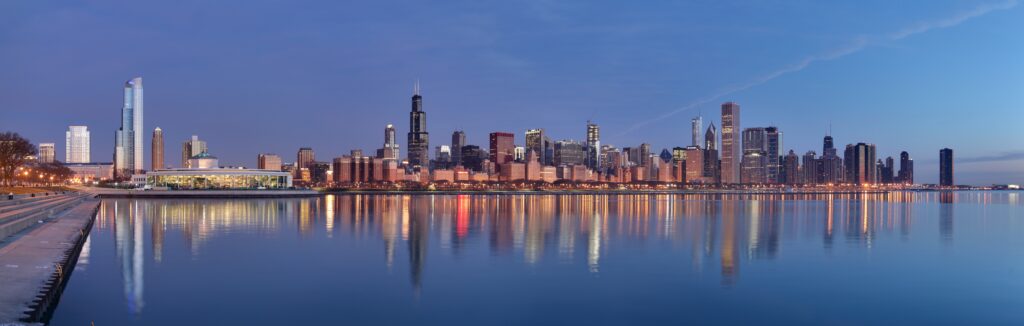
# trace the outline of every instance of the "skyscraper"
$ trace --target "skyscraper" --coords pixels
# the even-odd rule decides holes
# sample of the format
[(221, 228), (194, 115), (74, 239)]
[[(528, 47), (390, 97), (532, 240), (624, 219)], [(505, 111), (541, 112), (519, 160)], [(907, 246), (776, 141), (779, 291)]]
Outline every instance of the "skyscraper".
[(940, 150), (939, 161), (939, 172), (940, 186), (954, 186), (954, 165), (953, 150), (948, 148), (944, 148)]
[(900, 166), (898, 174), (898, 182), (906, 184), (914, 184), (913, 165), (913, 161), (910, 157), (908, 152), (904, 151), (900, 155)]
[(600, 164), (599, 150), (600, 148), (600, 137), (599, 126), (589, 121), (588, 120), (587, 125), (586, 142), (587, 140), (587, 151), (586, 166), (595, 171)]
[[(304, 147), (299, 149), (297, 153), (296, 166), (298, 169), (305, 168), (309, 168), (312, 163), (316, 161), (314, 152), (312, 148), (308, 147)], [(362, 156), (361, 150), (357, 156)]]
[(873, 184), (877, 183), (876, 153), (874, 144), (859, 143), (855, 145), (851, 144), (847, 145), (844, 155), (847, 182), (860, 185)]
[(381, 158), (388, 158), (398, 160), (400, 155), (400, 150), (399, 145), (396, 141), (396, 132), (394, 126), (391, 124), (387, 124), (385, 130), (384, 147), (384, 151), (385, 157)]
[(704, 141), (704, 148), (710, 150), (717, 150), (717, 130), (713, 122), (711, 122), (705, 134)]
[(799, 167), (799, 156), (792, 150), (785, 156), (784, 163), (784, 177), (785, 175), (784, 183), (790, 185), (799, 184), (801, 177)]
[(490, 161), (496, 164), (500, 165), (514, 161), (514, 134), (506, 132), (494, 132), (489, 135), (489, 142), (490, 146), (489, 151), (490, 157)]
[(155, 171), (164, 169), (164, 141), (162, 129), (158, 127), (153, 130), (151, 145), (151, 170)]
[(740, 106), (732, 101), (721, 104), (722, 125), (721, 129), (722, 133), (721, 150), (721, 182), (725, 184), (740, 183), (740, 161), (741, 157), (740, 122)]
[(540, 164), (544, 165), (548, 161), (545, 138), (546, 138), (544, 129), (530, 129), (525, 132), (525, 146), (528, 152), (533, 151), (536, 155)]
[(143, 144), (143, 89), (141, 77), (136, 77), (126, 82), (124, 86), (124, 102), (121, 119), (121, 127), (116, 131), (115, 140), (115, 173), (121, 178), (127, 178), (133, 174), (141, 172), (143, 165), (143, 156), (144, 151)]
[(823, 142), (823, 153), (819, 161), (820, 163), (821, 169), (818, 173), (817, 181), (827, 184), (837, 184), (842, 182), (844, 178), (843, 159), (838, 156), (837, 151), (834, 146), (833, 139), (831, 135), (825, 135)]
[(691, 146), (699, 147), (704, 145), (701, 136), (701, 131), (703, 130), (702, 117), (698, 115), (698, 116), (691, 119), (691, 125), (692, 131), (691, 139), (692, 137), (692, 142)]
[(38, 154), (38, 161), (42, 163), (53, 163), (55, 159), (55, 143), (40, 143), (38, 149), (39, 149)]
[(199, 155), (203, 153), (207, 153), (207, 145), (205, 141), (199, 140), (198, 135), (192, 135), (190, 139), (185, 141), (182, 146), (182, 161), (181, 166), (184, 168), (196, 168), (190, 165), (190, 159), (195, 156)]
[(258, 162), (257, 167), (258, 169), (267, 170), (280, 171), (282, 166), (282, 161), (280, 156), (273, 154), (266, 153), (258, 155)]
[(453, 165), (462, 165), (462, 148), (467, 145), (466, 140), (465, 131), (458, 130), (453, 132), (452, 137), (451, 145), (452, 155), (452, 161)]
[(742, 183), (748, 183), (759, 184), (767, 182), (767, 135), (766, 128), (745, 128), (742, 133), (743, 140), (742, 141), (743, 152), (740, 178)]
[(422, 110), (422, 98), (420, 94), (420, 88), (418, 80), (414, 86), (414, 93), (412, 97), (412, 109), (410, 113), (410, 125), (407, 142), (407, 157), (409, 165), (414, 166), (422, 166), (426, 167), (429, 162), (429, 136), (427, 130), (426, 112)]
[(767, 183), (781, 183), (785, 181), (780, 176), (782, 171), (781, 156), (781, 148), (783, 148), (783, 134), (777, 127), (772, 126), (765, 128), (766, 138), (767, 164)]
[(802, 160), (802, 175), (801, 179), (802, 184), (811, 185), (817, 184), (819, 182), (818, 177), (818, 173), (817, 169), (818, 165), (818, 160), (816, 157), (816, 152), (812, 151), (808, 151), (803, 155)]
[(66, 148), (65, 163), (90, 163), (90, 133), (86, 126), (69, 126), (66, 132)]

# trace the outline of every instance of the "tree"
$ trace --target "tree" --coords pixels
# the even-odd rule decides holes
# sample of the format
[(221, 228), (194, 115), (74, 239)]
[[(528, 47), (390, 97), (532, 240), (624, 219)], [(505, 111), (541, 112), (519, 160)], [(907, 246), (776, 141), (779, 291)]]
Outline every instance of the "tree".
[(12, 132), (0, 132), (0, 179), (6, 185), (12, 185), (15, 174), (17, 169), (24, 165), (28, 156), (35, 155), (37, 152), (36, 147), (30, 142), (16, 133)]

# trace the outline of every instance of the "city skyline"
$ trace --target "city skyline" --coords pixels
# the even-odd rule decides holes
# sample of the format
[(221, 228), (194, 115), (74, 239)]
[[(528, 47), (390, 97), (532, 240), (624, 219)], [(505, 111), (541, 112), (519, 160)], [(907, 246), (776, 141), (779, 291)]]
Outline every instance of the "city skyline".
[[(950, 76), (914, 75), (921, 68), (905, 61), (906, 56), (922, 57), (932, 64), (945, 58), (957, 58), (965, 50), (944, 45), (943, 39), (992, 31), (1022, 14), (1015, 1), (967, 3), (931, 8), (900, 22), (884, 21), (876, 30), (854, 25), (828, 25), (868, 35), (886, 35), (885, 30), (905, 31), (886, 41), (897, 47), (862, 47), (841, 59), (818, 59), (811, 62), (830, 61), (745, 90), (737, 91), (634, 129), (636, 125), (703, 97), (701, 88), (744, 84), (744, 75), (756, 75), (773, 67), (757, 65), (744, 56), (733, 70), (716, 65), (704, 72), (722, 74), (701, 87), (689, 78), (667, 76), (645, 69), (631, 69), (623, 78), (597, 77), (566, 68), (520, 76), (510, 71), (496, 71), (508, 81), (497, 93), (494, 82), (469, 78), (461, 71), (446, 73), (429, 64), (411, 62), (400, 70), (365, 68), (382, 74), (379, 78), (331, 77), (315, 73), (312, 79), (298, 79), (287, 85), (274, 79), (280, 72), (229, 87), (214, 99), (209, 91), (196, 91), (189, 81), (198, 78), (220, 85), (240, 76), (214, 76), (209, 72), (172, 73), (155, 66), (170, 59), (142, 49), (138, 54), (150, 61), (114, 65), (102, 72), (67, 69), (69, 77), (55, 83), (73, 102), (31, 96), (43, 78), (28, 77), (18, 81), (3, 79), (0, 105), (16, 108), (5, 112), (0, 127), (21, 133), (36, 143), (57, 142), (68, 125), (83, 125), (99, 133), (91, 147), (93, 162), (108, 162), (113, 155), (106, 133), (117, 129), (118, 99), (110, 85), (135, 76), (146, 77), (150, 91), (147, 124), (164, 126), (167, 139), (181, 139), (196, 133), (217, 147), (216, 154), (226, 165), (254, 166), (253, 156), (267, 152), (289, 157), (299, 147), (310, 146), (329, 159), (354, 149), (373, 150), (380, 146), (379, 129), (393, 123), (399, 133), (410, 132), (403, 119), (408, 112), (408, 85), (417, 78), (424, 80), (424, 110), (430, 113), (430, 132), (442, 135), (425, 149), (432, 154), (434, 145), (448, 144), (446, 137), (454, 130), (466, 130), (467, 144), (486, 146), (489, 133), (506, 130), (518, 135), (516, 146), (522, 146), (524, 130), (542, 128), (553, 141), (564, 139), (584, 140), (583, 127), (588, 119), (602, 127), (601, 144), (613, 144), (621, 148), (650, 142), (654, 152), (690, 144), (692, 131), (685, 127), (698, 112), (716, 112), (721, 102), (734, 101), (743, 105), (740, 128), (778, 126), (788, 136), (779, 154), (817, 150), (830, 122), (838, 147), (862, 142), (877, 144), (877, 158), (896, 157), (904, 150), (917, 160), (915, 182), (938, 183), (936, 150), (947, 147), (957, 150), (957, 182), (965, 184), (1022, 183), (1022, 152), (1012, 140), (1023, 138), (1012, 122), (1021, 121), (1020, 92), (1006, 92), (1020, 85), (1019, 78), (983, 80), (995, 73), (983, 68), (972, 74), (950, 70)], [(979, 52), (997, 45), (1002, 54), (993, 61), (1014, 64), (1024, 48), (995, 36), (970, 41)], [(918, 87), (928, 77), (970, 83), (971, 95), (951, 98)], [(300, 95), (291, 86), (320, 88), (317, 83), (337, 90), (335, 94), (306, 96), (286, 102), (258, 93), (268, 85), (281, 86), (283, 94)], [(661, 90), (639, 93), (635, 87), (617, 91), (593, 87), (597, 83), (611, 83), (647, 77)], [(13, 19), (7, 23), (34, 36), (51, 32), (26, 23), (52, 12), (43, 5), (31, 5), (34, 15)], [(565, 95), (529, 85), (553, 77), (563, 80)], [(16, 55), (28, 55), (49, 47), (39, 44), (1, 43), (12, 46)], [(14, 56), (17, 71), (42, 64), (44, 59)], [(967, 113), (982, 107), (1006, 118), (995, 121)], [(767, 62), (787, 62), (801, 56), (774, 53)], [(245, 60), (270, 53), (262, 48), (235, 56)], [(715, 114), (705, 115), (705, 124), (723, 127)], [(530, 61), (547, 65), (561, 58), (533, 57)], [(87, 56), (104, 63), (117, 57), (104, 58), (102, 50)], [(337, 128), (326, 121), (351, 121), (351, 127)], [(276, 125), (268, 131), (252, 131), (252, 125)], [(738, 26), (786, 29), (769, 23)], [(638, 35), (660, 36), (663, 30), (656, 28), (649, 33), (637, 30)], [(808, 85), (820, 85), (815, 95), (803, 91)], [(900, 83), (875, 82), (891, 75)], [(451, 36), (450, 31), (427, 30), (439, 36)], [(72, 22), (96, 29), (97, 22)], [(675, 72), (679, 63), (660, 62)], [(97, 35), (89, 28), (76, 33), (86, 36)], [(740, 40), (729, 35), (720, 35), (731, 44)], [(816, 78), (823, 74), (832, 75), (837, 81)], [(312, 41), (297, 46), (317, 46), (323, 43)], [(631, 43), (644, 48), (657, 42)], [(1017, 65), (1009, 65), (1008, 73), (1020, 71)], [(150, 130), (141, 129), (144, 145)], [(383, 52), (389, 55), (407, 54), (399, 50)], [(672, 51), (696, 49), (688, 44)], [(901, 94), (876, 90), (890, 87)], [(506, 16), (485, 12), (499, 20)], [(946, 132), (955, 128), (972, 132)], [(696, 54), (689, 59), (708, 60)], [(659, 87), (679, 89), (668, 93)], [(578, 23), (582, 17), (566, 17)], [(1010, 139), (1009, 145), (995, 139)], [(633, 7), (642, 12), (652, 9)]]

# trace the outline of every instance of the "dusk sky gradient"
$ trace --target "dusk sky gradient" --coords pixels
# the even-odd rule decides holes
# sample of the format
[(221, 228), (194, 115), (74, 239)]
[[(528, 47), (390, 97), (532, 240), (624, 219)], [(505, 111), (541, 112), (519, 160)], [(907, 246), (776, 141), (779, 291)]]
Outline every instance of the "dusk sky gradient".
[(838, 147), (857, 142), (876, 143), (880, 159), (907, 150), (915, 160), (916, 182), (937, 183), (939, 148), (955, 149), (957, 184), (1024, 183), (1024, 6), (1015, 1), (620, 1), (303, 1), (9, 1), (0, 4), (0, 131), (17, 131), (34, 142), (57, 142), (57, 159), (64, 158), (64, 132), (68, 125), (87, 125), (92, 133), (92, 161), (111, 161), (125, 80), (141, 75), (145, 89), (146, 167), (149, 160), (149, 133), (158, 125), (165, 131), (167, 164), (180, 167), (181, 142), (196, 133), (224, 165), (255, 166), (257, 154), (271, 151), (292, 162), (299, 147), (314, 147), (318, 160), (327, 161), (354, 148), (371, 151), (382, 146), (384, 125), (395, 124), (404, 155), (413, 82), (421, 81), (432, 147), (450, 142), (452, 130), (465, 129), (470, 143), (486, 147), (488, 132), (512, 131), (521, 145), (525, 129), (545, 128), (553, 139), (583, 139), (588, 118), (601, 126), (602, 143), (625, 147), (648, 141), (657, 150), (690, 144), (690, 118), (698, 114), (720, 127), (719, 104), (732, 100), (742, 105), (741, 127), (778, 126), (784, 133), (784, 150), (821, 152), (821, 142), (830, 125)]

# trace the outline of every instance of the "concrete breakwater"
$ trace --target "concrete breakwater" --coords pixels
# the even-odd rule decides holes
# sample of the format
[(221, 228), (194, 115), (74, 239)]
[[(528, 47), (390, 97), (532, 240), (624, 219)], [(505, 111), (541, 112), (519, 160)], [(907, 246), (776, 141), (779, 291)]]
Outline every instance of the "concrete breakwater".
[(82, 194), (69, 194), (60, 199), (19, 204), (26, 207), (0, 214), (0, 221), (7, 222), (29, 220), (30, 224), (2, 239), (0, 243), (0, 285), (0, 325), (15, 324), (33, 324), (46, 323), (70, 277), (99, 207), (99, 201)]

